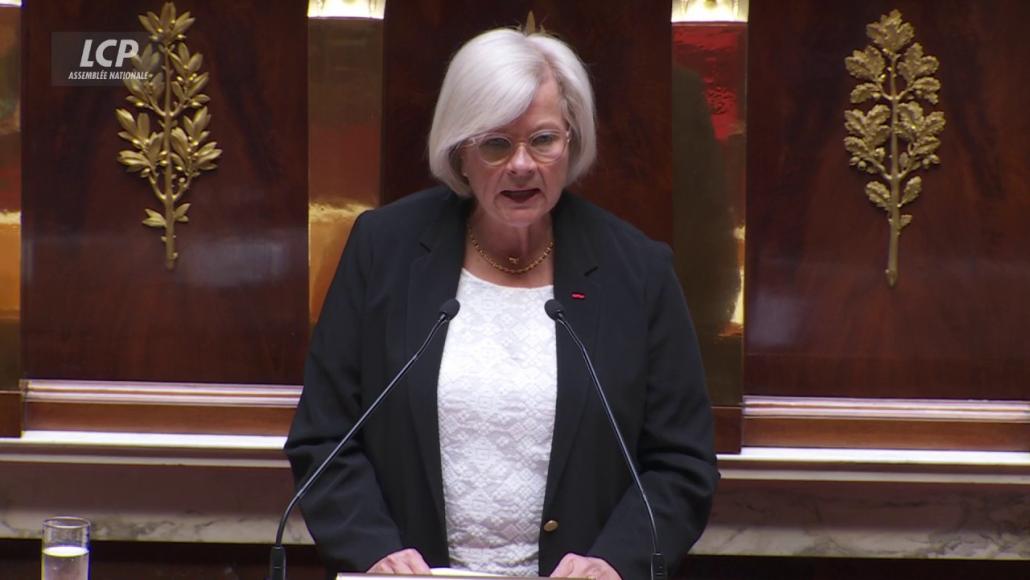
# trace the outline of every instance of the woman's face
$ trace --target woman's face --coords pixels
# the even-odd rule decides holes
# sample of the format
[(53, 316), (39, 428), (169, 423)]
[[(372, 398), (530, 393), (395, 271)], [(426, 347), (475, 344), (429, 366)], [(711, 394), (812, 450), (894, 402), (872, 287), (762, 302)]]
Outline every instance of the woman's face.
[(515, 144), (514, 153), (505, 161), (496, 165), (486, 164), (475, 145), (461, 148), (462, 172), (466, 177), (477, 202), (477, 211), (493, 224), (517, 227), (527, 227), (542, 220), (557, 203), (567, 179), (569, 160), (569, 150), (567, 142), (561, 155), (552, 161), (541, 163), (529, 153), (529, 137), (556, 133), (565, 140), (568, 128), (562, 116), (558, 85), (552, 77), (541, 84), (527, 110), (512, 122), (488, 133), (506, 136), (510, 142)]

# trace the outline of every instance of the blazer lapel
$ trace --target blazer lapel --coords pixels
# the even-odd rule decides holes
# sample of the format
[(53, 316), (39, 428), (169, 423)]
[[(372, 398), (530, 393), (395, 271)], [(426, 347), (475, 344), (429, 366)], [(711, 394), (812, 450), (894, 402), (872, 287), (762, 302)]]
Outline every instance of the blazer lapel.
[[(455, 296), (464, 255), (464, 238), (467, 204), (452, 193), (438, 217), (419, 239), (424, 254), (414, 260), (410, 265), (407, 308), (406, 351), (409, 356), (415, 352), (438, 317), (440, 307), (446, 300)], [(414, 426), (427, 478), (441, 527), (445, 526), (437, 406), (438, 375), (446, 336), (446, 326), (438, 334), (419, 360), (409, 371), (406, 388), (409, 398)]]
[[(580, 201), (565, 193), (553, 212), (555, 243), (554, 297), (565, 307), (567, 320), (593, 357), (603, 295), (600, 286), (591, 275), (597, 268), (597, 261), (587, 233), (592, 224), (586, 223), (575, 205)], [(556, 329), (557, 355), (557, 394), (555, 424), (545, 492), (544, 513), (548, 512), (569, 456), (585, 405), (593, 389), (580, 351), (564, 329), (560, 327)]]

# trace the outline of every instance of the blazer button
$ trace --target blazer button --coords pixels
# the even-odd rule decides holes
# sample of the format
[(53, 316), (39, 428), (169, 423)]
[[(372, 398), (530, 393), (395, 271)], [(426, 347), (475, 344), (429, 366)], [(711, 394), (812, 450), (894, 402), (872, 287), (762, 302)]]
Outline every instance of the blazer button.
[(546, 532), (553, 532), (558, 529), (559, 523), (555, 520), (548, 520), (543, 526), (543, 530)]

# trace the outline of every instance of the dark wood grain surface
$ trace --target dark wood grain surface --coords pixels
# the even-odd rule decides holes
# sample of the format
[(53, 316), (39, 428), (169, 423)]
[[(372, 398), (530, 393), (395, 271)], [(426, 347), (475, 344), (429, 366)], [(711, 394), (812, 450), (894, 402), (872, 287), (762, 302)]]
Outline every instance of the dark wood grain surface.
[[(1030, 177), (1026, 160), (1030, 147), (1030, 43), (1026, 42), (1025, 22), (1030, 18), (1030, 4), (1016, 0), (926, 2), (911, 0), (838, 3), (804, 0), (789, 5), (767, 2), (752, 3), (750, 14), (746, 328), (745, 333), (745, 394), (886, 397), (1025, 399), (1030, 378), (1027, 298), (1030, 283)], [(930, 107), (946, 114), (939, 167), (923, 173), (923, 195), (905, 209), (915, 217), (900, 237), (900, 278), (894, 289), (885, 282), (888, 228), (884, 212), (869, 202), (862, 191), (868, 177), (850, 167), (842, 142), (845, 135), (843, 114), (856, 81), (844, 70), (844, 58), (870, 44), (864, 27), (897, 7), (928, 54), (939, 58), (940, 104)]]
[(127, 144), (118, 138), (114, 109), (127, 106), (125, 87), (55, 87), (50, 84), (50, 44), (52, 31), (139, 31), (138, 14), (160, 9), (160, 3), (129, 0), (101, 3), (75, 0), (57, 3), (28, 1), (23, 8), (24, 185), (23, 354), (25, 375), (34, 378), (219, 382), (300, 383), (308, 327), (306, 3), (247, 0), (194, 3), (189, 8), (197, 21), (187, 33), (190, 50), (204, 54), (203, 70), (210, 73), (210, 132), (223, 151), (218, 170), (201, 174), (183, 200), (192, 202), (188, 222), (177, 230), (180, 258), (174, 272), (165, 269), (159, 232), (141, 225), (145, 208), (157, 205), (145, 182), (116, 163), (117, 152)]

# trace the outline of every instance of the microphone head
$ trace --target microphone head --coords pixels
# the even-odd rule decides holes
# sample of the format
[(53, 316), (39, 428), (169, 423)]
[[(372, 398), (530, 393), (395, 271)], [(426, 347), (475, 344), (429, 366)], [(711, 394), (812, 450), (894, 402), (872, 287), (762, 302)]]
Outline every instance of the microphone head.
[(454, 318), (460, 309), (460, 302), (454, 298), (450, 298), (441, 305), (439, 312), (444, 318), (445, 320), (449, 321)]
[(550, 318), (557, 321), (560, 318), (564, 316), (565, 310), (562, 304), (557, 300), (552, 298), (545, 303), (545, 311)]

